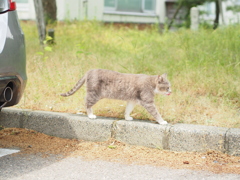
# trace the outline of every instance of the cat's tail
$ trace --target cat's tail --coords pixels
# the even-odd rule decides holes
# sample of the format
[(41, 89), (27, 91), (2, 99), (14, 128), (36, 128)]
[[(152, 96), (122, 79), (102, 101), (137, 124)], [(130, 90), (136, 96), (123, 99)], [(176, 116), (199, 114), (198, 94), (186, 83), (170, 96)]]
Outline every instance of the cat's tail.
[(81, 78), (71, 90), (65, 93), (60, 94), (61, 96), (66, 97), (72, 95), (79, 89), (80, 89), (83, 84), (84, 84), (85, 80), (85, 76)]

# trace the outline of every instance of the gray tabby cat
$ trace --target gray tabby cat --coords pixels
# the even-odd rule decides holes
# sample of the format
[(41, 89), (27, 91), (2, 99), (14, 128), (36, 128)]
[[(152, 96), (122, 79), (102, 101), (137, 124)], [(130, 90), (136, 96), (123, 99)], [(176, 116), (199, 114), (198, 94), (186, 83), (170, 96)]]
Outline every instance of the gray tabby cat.
[(87, 113), (88, 117), (92, 119), (97, 117), (93, 114), (92, 107), (96, 102), (103, 98), (118, 99), (127, 101), (127, 104), (125, 112), (125, 120), (133, 120), (130, 114), (137, 103), (143, 106), (155, 119), (159, 124), (168, 124), (163, 119), (155, 106), (154, 101), (154, 94), (170, 95), (171, 93), (170, 83), (167, 79), (167, 74), (159, 75), (153, 75), (153, 76), (142, 74), (125, 74), (109, 70), (99, 69), (94, 69), (87, 72), (77, 83), (73, 89), (66, 93), (60, 95), (65, 97), (73, 94), (86, 82), (87, 93), (86, 98), (86, 105)]

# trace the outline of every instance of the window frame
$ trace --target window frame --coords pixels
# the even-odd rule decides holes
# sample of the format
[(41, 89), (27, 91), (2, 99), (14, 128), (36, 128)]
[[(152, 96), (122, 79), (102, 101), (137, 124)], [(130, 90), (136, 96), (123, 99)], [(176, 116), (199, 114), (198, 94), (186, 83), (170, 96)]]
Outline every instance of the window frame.
[[(156, 16), (156, 0), (152, 0), (155, 6), (154, 6), (153, 10), (146, 10), (145, 7), (145, 0), (140, 0), (142, 1), (141, 6), (141, 8), (142, 12), (126, 11), (121, 11), (117, 10), (117, 8), (118, 0), (115, 0), (114, 0), (115, 4), (114, 2), (114, 7), (112, 6), (113, 7), (107, 6), (106, 7), (104, 3), (104, 13), (111, 14), (128, 15), (145, 16)], [(118, 1), (122, 1), (120, 0)]]

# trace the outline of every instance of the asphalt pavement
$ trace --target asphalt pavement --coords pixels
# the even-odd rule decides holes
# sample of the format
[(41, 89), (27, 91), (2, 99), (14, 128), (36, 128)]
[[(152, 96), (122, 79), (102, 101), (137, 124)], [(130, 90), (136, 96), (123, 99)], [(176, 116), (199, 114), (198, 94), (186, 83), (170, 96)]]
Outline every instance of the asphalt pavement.
[(209, 172), (203, 171), (197, 171), (181, 169), (172, 169), (164, 167), (157, 167), (146, 165), (137, 165), (131, 164), (131, 165), (119, 163), (95, 160), (91, 161), (86, 161), (79, 157), (70, 157), (64, 158), (56, 156), (50, 156), (46, 158), (36, 155), (20, 155), (18, 154), (13, 156), (9, 155), (4, 156), (0, 158), (0, 180), (114, 180), (182, 180), (240, 180), (240, 175), (234, 174), (214, 174)]

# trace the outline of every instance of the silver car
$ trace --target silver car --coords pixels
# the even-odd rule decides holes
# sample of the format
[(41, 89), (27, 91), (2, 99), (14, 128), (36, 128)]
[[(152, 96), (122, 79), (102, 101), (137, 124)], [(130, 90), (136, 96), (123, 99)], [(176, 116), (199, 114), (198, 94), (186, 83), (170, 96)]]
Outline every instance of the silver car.
[(26, 84), (27, 80), (26, 69), (26, 57), (24, 36), (19, 23), (16, 10), (16, 4), (10, 0), (0, 0), (0, 112), (3, 107), (12, 106), (17, 104), (20, 100), (23, 94)]

